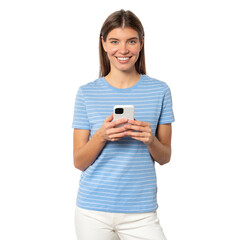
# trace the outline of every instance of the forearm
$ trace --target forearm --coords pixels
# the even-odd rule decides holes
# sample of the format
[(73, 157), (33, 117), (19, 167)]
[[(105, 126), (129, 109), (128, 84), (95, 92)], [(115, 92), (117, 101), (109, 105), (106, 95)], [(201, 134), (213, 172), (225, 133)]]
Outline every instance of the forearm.
[(153, 159), (161, 165), (165, 164), (169, 162), (171, 157), (171, 146), (165, 145), (160, 142), (156, 136), (153, 136), (153, 140), (150, 144), (146, 145), (148, 146), (148, 149)]
[(99, 132), (100, 131), (96, 131), (96, 132), (92, 137), (84, 146), (79, 149), (75, 151), (74, 156), (74, 166), (78, 169), (82, 171), (83, 171), (89, 167), (96, 159), (99, 154), (105, 145), (106, 141), (105, 139), (104, 141)]

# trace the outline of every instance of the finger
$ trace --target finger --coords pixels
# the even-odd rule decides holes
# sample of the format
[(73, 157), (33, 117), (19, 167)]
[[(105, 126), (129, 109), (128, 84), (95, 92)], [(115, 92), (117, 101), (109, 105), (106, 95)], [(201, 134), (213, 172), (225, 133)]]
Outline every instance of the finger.
[(120, 132), (122, 133), (113, 134), (109, 135), (109, 139), (113, 139), (120, 138), (124, 137), (126, 135), (125, 132)]
[(150, 137), (150, 134), (145, 132), (130, 132), (128, 130), (126, 134), (132, 137), (140, 137), (145, 138)]
[(127, 123), (128, 121), (128, 119), (126, 118), (122, 119), (120, 119), (112, 121), (109, 126), (111, 128), (113, 128), (118, 125), (123, 123)]
[(124, 127), (125, 129), (130, 130), (130, 129), (133, 130), (137, 130), (135, 131), (150, 133), (151, 131), (152, 130), (148, 127), (145, 127), (133, 125), (129, 124), (131, 125), (126, 124)]
[(143, 141), (141, 142), (146, 142), (148, 140), (145, 138), (137, 137), (129, 136), (132, 138), (136, 140)]
[(127, 132), (126, 131), (118, 134), (115, 134), (111, 135), (111, 140), (116, 139), (114, 140), (118, 140), (122, 138), (128, 134), (126, 134)]
[(121, 134), (121, 137), (124, 136), (128, 135), (127, 134), (127, 132), (132, 132), (135, 130), (129, 129), (127, 130), (123, 127), (119, 128), (115, 128), (109, 129), (107, 134), (109, 135), (107, 136), (111, 136), (115, 134)]
[(129, 129), (130, 131), (130, 129), (143, 132), (147, 131), (147, 129), (145, 127), (139, 126), (128, 124), (127, 123), (124, 127), (125, 129)]
[(129, 120), (128, 122), (132, 124), (145, 127), (149, 126), (151, 125), (147, 122), (140, 121), (136, 120)]
[(106, 118), (105, 121), (106, 122), (111, 122), (113, 119), (113, 114), (112, 114)]
[(111, 134), (112, 134), (124, 132), (126, 131), (125, 127), (124, 126), (122, 127), (114, 128), (110, 128), (108, 131), (109, 136)]

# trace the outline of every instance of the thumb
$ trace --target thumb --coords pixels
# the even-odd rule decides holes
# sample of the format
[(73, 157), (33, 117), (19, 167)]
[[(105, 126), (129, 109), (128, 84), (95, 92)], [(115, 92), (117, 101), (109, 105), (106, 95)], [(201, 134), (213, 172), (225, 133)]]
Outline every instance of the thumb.
[(104, 120), (107, 122), (111, 122), (113, 119), (113, 113)]

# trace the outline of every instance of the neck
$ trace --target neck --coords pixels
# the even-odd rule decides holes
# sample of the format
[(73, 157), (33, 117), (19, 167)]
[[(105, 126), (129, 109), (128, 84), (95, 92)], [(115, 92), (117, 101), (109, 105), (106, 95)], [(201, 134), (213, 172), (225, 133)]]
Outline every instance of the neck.
[(136, 84), (140, 78), (140, 74), (135, 70), (136, 71), (129, 72), (117, 71), (119, 72), (114, 71), (110, 71), (108, 75), (105, 76), (106, 81), (107, 81), (113, 86), (119, 88), (128, 88)]

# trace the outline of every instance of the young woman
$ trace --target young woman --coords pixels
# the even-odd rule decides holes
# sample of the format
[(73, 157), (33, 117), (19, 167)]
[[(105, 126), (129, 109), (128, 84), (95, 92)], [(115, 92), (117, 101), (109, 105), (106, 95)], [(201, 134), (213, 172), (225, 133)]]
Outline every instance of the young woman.
[[(75, 224), (77, 238), (83, 240), (106, 240), (119, 239), (130, 240), (135, 239), (166, 240), (157, 215), (157, 185), (155, 169), (155, 161), (161, 165), (169, 163), (171, 155), (171, 124), (174, 120), (171, 95), (168, 85), (164, 82), (150, 77), (146, 75), (144, 49), (144, 29), (139, 19), (130, 11), (119, 10), (113, 13), (105, 20), (100, 33), (99, 42), (100, 64), (100, 77), (95, 80), (79, 87), (76, 97), (73, 123), (74, 133), (74, 166), (82, 171), (76, 203)], [(134, 105), (135, 111), (134, 120), (122, 119), (113, 121), (113, 109), (115, 105)], [(123, 127), (116, 127), (121, 123)]]

